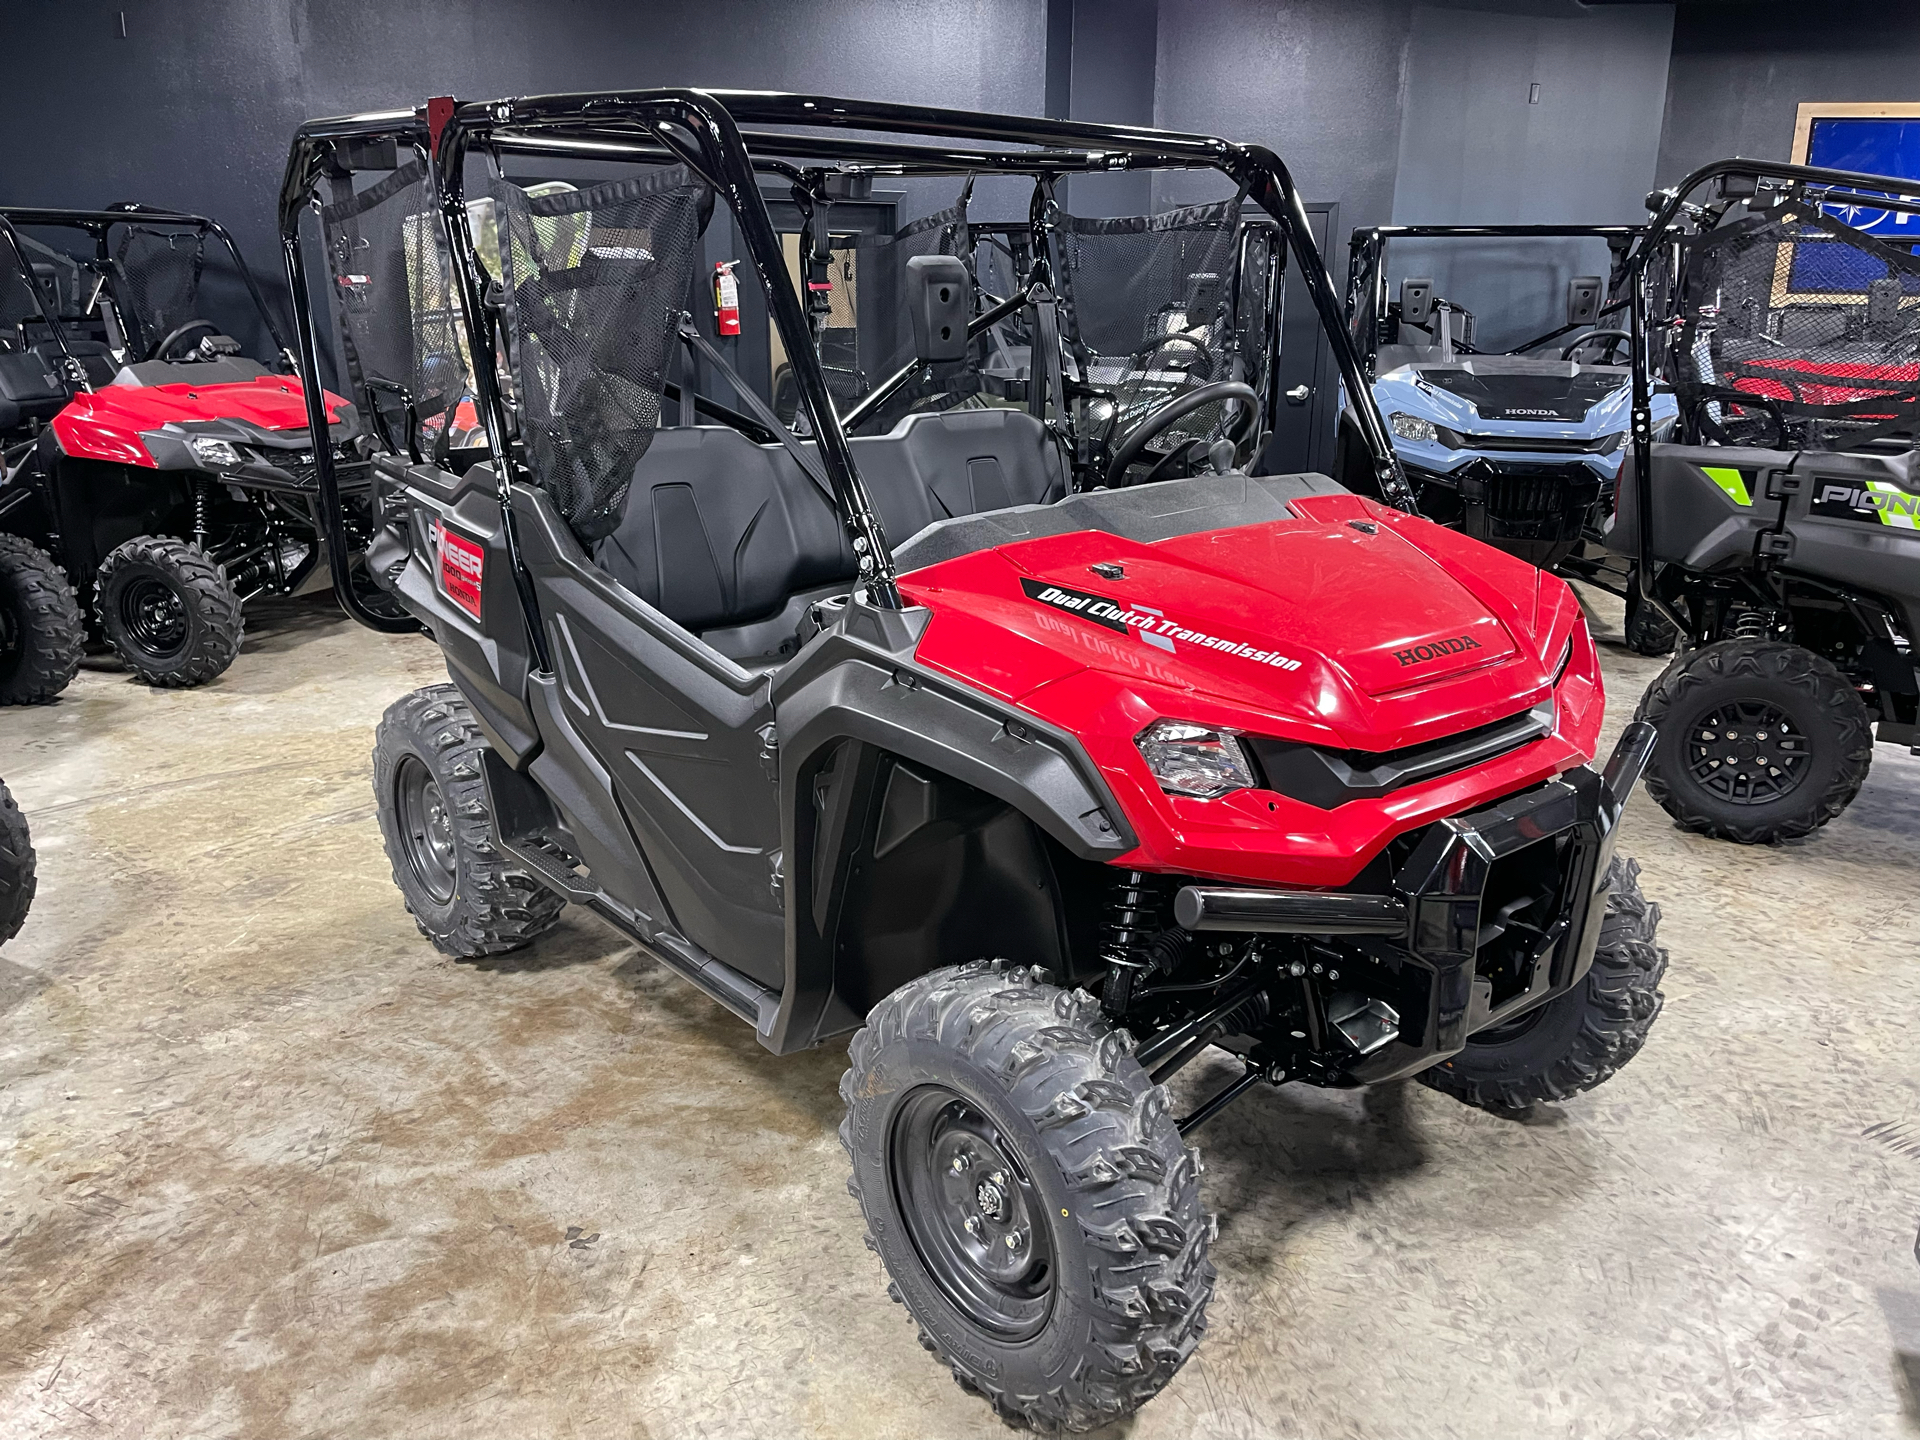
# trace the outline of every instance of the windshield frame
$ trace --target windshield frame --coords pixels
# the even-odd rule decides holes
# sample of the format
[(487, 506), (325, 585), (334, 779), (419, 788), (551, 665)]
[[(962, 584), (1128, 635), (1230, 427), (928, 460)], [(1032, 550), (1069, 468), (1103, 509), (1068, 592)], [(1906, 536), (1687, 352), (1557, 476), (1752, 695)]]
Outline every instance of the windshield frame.
[[(465, 165), (470, 153), (679, 161), (693, 170), (728, 203), (785, 349), (869, 597), (880, 608), (903, 608), (887, 541), (835, 408), (757, 176), (800, 173), (793, 161), (833, 162), (834, 173), (900, 176), (1015, 174), (1046, 178), (1135, 170), (1214, 170), (1233, 182), (1276, 222), (1330, 343), (1381, 494), (1389, 503), (1418, 514), (1289, 171), (1270, 149), (1200, 135), (797, 94), (727, 90), (660, 89), (532, 96), (480, 102), (434, 99), (417, 111), (391, 111), (309, 122), (296, 134), (280, 199), (281, 230), (310, 410), (319, 411), (317, 348), (299, 236), (299, 220), (323, 174), (356, 146), (406, 146), (428, 164), (472, 363), (476, 406), (498, 468), (503, 502), (521, 464), (514, 453), (465, 205)], [(531, 581), (519, 556), (508, 504), (507, 541), (537, 654), (546, 651)], [(330, 528), (338, 508), (330, 458), (317, 455), (320, 486)], [(913, 137), (915, 144), (845, 133), (850, 130)]]

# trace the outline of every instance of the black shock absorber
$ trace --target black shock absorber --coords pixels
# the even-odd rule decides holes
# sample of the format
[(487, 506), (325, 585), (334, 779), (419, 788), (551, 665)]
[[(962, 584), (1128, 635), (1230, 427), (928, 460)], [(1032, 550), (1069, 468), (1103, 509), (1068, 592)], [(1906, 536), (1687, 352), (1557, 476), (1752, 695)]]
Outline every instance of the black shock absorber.
[(1775, 628), (1775, 617), (1766, 611), (1754, 608), (1742, 607), (1733, 612), (1730, 638), (1738, 640), (1764, 640), (1770, 638)]
[(1114, 882), (1106, 915), (1106, 938), (1101, 957), (1109, 972), (1102, 992), (1102, 1005), (1110, 1014), (1123, 1015), (1132, 1003), (1134, 991), (1150, 965), (1146, 942), (1159, 930), (1156, 898), (1142, 872), (1130, 871)]
[(208, 483), (203, 477), (197, 477), (194, 481), (193, 506), (193, 538), (195, 545), (205, 551), (207, 542), (209, 497)]

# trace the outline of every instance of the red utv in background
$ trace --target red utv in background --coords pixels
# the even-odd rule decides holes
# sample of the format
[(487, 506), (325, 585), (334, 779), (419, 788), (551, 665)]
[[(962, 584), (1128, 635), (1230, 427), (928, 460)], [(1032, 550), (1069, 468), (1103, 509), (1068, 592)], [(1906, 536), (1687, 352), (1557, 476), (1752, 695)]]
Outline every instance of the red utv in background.
[[(239, 652), (247, 600), (325, 582), (306, 403), (278, 322), (225, 230), (206, 218), (124, 205), (100, 211), (0, 209), (0, 704), (41, 703), (58, 695), (75, 673), (89, 630), (148, 684), (192, 687), (220, 676)], [(196, 311), (211, 240), (242, 284), (276, 350), (259, 360)], [(352, 405), (329, 393), (323, 402), (353, 528), (362, 521), (366, 473), (360, 422)]]

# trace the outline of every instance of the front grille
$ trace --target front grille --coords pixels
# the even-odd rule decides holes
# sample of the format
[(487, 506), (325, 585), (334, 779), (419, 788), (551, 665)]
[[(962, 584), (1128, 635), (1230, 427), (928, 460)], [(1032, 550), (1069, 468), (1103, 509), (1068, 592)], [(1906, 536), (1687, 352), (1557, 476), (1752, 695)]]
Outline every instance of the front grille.
[(1446, 431), (1447, 441), (1453, 448), (1480, 451), (1505, 452), (1591, 454), (1610, 454), (1620, 443), (1621, 435), (1615, 434), (1592, 438), (1570, 438), (1485, 435)]
[(1461, 733), (1388, 752), (1340, 751), (1258, 736), (1242, 738), (1263, 777), (1263, 787), (1324, 809), (1379, 795), (1494, 759), (1552, 732), (1554, 721), (1554, 703), (1549, 700), (1529, 710)]

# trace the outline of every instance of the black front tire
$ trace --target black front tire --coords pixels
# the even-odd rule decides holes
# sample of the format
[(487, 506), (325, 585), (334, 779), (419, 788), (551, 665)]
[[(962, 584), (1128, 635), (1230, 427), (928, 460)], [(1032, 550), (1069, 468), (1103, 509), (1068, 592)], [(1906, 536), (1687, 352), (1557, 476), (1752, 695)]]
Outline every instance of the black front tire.
[(76, 675), (85, 647), (85, 627), (75, 591), (63, 569), (50, 556), (23, 537), (0, 532), (0, 705), (49, 703)]
[(0, 781), (0, 945), (12, 939), (22, 927), (36, 890), (36, 854), (31, 844), (27, 821), (4, 784)]
[(1592, 967), (1580, 984), (1511, 1021), (1472, 1036), (1464, 1050), (1419, 1076), (1422, 1082), (1473, 1106), (1500, 1114), (1524, 1109), (1538, 1103), (1565, 1100), (1603, 1084), (1639, 1053), (1664, 1002), (1659, 986), (1667, 965), (1667, 952), (1656, 942), (1660, 909), (1641, 895), (1636, 862), (1615, 856), (1607, 873), (1610, 892)]
[(378, 726), (372, 759), (379, 821), (394, 880), (420, 930), (443, 952), (463, 959), (520, 950), (556, 923), (566, 901), (512, 864), (498, 846), (481, 766), (487, 743), (464, 698), (452, 684), (441, 684), (418, 689), (390, 706)]
[(1829, 661), (1799, 646), (1772, 640), (1721, 641), (1681, 655), (1656, 679), (1641, 701), (1635, 717), (1655, 724), (1660, 735), (1646, 773), (1646, 790), (1684, 830), (1747, 844), (1769, 844), (1810, 834), (1838, 816), (1852, 802), (1868, 774), (1874, 741), (1867, 709), (1847, 679)]
[(1199, 1158), (1179, 1137), (1164, 1087), (1154, 1085), (1132, 1055), (1132, 1037), (1109, 1028), (1093, 998), (1046, 984), (1043, 973), (985, 961), (935, 971), (903, 986), (876, 1006), (853, 1041), (840, 1092), (847, 1108), (839, 1135), (853, 1165), (849, 1188), (866, 1217), (867, 1240), (893, 1279), (888, 1291), (918, 1322), (922, 1345), (948, 1366), (962, 1388), (985, 1398), (1004, 1421), (1042, 1431), (1080, 1431), (1120, 1421), (1164, 1387), (1198, 1345), (1216, 1278), (1207, 1254), (1215, 1225), (1199, 1204)]
[(96, 590), (96, 610), (102, 634), (117, 655), (140, 680), (159, 688), (188, 688), (208, 683), (223, 673), (235, 660), (244, 634), (243, 607), (224, 570), (197, 545), (173, 537), (143, 536), (127, 541), (110, 553), (100, 568)]

